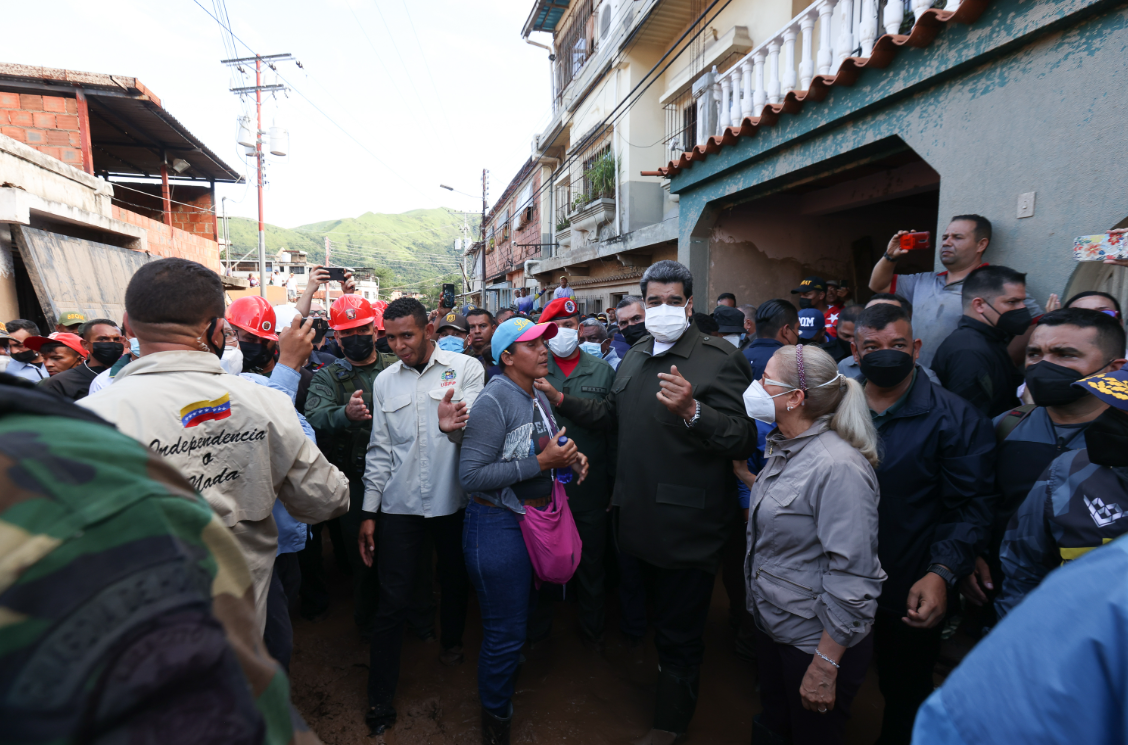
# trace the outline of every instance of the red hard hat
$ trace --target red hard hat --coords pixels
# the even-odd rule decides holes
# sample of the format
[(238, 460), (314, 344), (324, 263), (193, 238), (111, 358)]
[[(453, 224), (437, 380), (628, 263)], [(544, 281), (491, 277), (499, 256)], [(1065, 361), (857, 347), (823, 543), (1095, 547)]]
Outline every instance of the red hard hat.
[(266, 299), (257, 295), (253, 295), (236, 299), (227, 309), (225, 317), (229, 324), (261, 338), (277, 341), (277, 324), (275, 311)]
[(354, 328), (377, 321), (377, 315), (369, 302), (360, 295), (346, 294), (334, 301), (330, 310), (330, 327), (336, 331)]

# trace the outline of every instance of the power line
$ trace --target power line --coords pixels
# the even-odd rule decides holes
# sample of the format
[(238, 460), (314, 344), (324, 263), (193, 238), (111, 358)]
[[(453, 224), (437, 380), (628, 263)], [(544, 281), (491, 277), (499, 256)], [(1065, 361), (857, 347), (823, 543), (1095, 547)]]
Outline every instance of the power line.
[(440, 101), (442, 98), (435, 83), (426, 54), (416, 31), (409, 8), (405, 0), (401, 0), (413, 34), (420, 52), (424, 65), (425, 69), (430, 80), (435, 97), (434, 101)]
[[(374, 159), (378, 163), (398, 178), (403, 183), (423, 195), (423, 191), (393, 169), (368, 148), (365, 144), (326, 113), (279, 72), (275, 71), (279, 79), (285, 81), (288, 86), (320, 114)], [(191, 0), (223, 28), (223, 22), (210, 11), (198, 0)], [(232, 37), (253, 54), (258, 55), (247, 43), (228, 29)], [(434, 201), (432, 197), (424, 197), (429, 201)]]
[[(395, 40), (395, 36), (383, 15), (379, 1), (373, 3), (373, 4), (386, 30), (392, 46), (396, 53), (406, 74), (410, 79), (411, 73)], [(428, 108), (419, 94), (418, 87), (413, 85), (412, 89), (420, 103), (422, 109)], [(441, 114), (435, 121), (443, 121)], [(441, 100), (441, 96), (435, 100), (437, 101)]]

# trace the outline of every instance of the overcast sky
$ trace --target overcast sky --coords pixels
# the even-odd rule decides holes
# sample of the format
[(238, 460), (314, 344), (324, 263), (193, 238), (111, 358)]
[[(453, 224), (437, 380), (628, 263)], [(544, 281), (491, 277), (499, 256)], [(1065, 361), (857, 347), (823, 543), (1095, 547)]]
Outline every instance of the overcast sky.
[[(548, 122), (550, 103), (547, 51), (526, 44), (519, 35), (533, 0), (379, 0), (226, 0), (233, 33), (254, 50), (239, 44), (238, 55), (292, 53), (305, 67), (303, 72), (291, 62), (278, 65), (281, 75), (348, 133), (344, 132), (295, 92), (263, 107), (264, 129), (275, 113), (290, 131), (290, 155), (268, 160), (265, 221), (287, 227), (372, 212), (392, 213), (440, 205), (462, 210), (480, 211), (480, 200), (438, 189), (439, 182), (479, 195), (481, 168), (490, 168), (490, 205), (529, 156), (533, 131)], [(235, 169), (253, 173), (236, 143), (236, 121), (242, 109), (222, 60), (226, 55), (220, 26), (193, 0), (55, 0), (47, 12), (59, 21), (45, 25), (44, 6), (34, 3), (4, 3), (4, 36), (0, 61), (137, 77), (177, 119)], [(230, 214), (257, 217), (255, 189), (242, 186), (219, 186)], [(211, 11), (214, 0), (199, 0)]]

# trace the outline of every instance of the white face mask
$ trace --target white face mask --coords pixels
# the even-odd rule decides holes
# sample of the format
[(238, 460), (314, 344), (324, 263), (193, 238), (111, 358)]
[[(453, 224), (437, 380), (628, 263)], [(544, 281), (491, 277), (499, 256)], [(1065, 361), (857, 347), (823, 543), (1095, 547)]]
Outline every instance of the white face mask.
[(688, 319), (685, 306), (662, 305), (646, 308), (645, 327), (658, 343), (672, 343), (678, 340), (688, 326)]
[(787, 390), (773, 396), (767, 393), (760, 381), (754, 381), (743, 394), (743, 399), (747, 415), (751, 418), (766, 423), (771, 424), (775, 422), (775, 409), (774, 398), (791, 392), (792, 389)]
[(549, 349), (558, 357), (565, 358), (570, 357), (576, 349), (579, 343), (578, 330), (559, 327), (556, 335), (552, 338), (548, 340)]
[(221, 365), (225, 371), (236, 376), (242, 373), (243, 363), (243, 355), (242, 350), (238, 347), (230, 347), (225, 349), (221, 359)]

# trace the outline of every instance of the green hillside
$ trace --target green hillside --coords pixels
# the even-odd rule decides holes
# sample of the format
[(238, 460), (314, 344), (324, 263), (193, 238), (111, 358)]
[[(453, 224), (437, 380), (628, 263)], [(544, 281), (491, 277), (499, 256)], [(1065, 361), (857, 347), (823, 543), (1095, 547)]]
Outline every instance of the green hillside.
[[(435, 297), (442, 282), (453, 282), (461, 288), (461, 274), (456, 263), (455, 241), (459, 238), (462, 218), (443, 209), (420, 209), (398, 214), (366, 213), (358, 217), (325, 221), (288, 229), (266, 224), (266, 245), (268, 257), (283, 249), (306, 251), (312, 263), (324, 262), (325, 247), (324, 241), (327, 236), (332, 244), (330, 258), (333, 265), (371, 268), (381, 277), (381, 287), (413, 289)], [(257, 249), (257, 222), (242, 218), (230, 218), (233, 260)], [(476, 219), (470, 226), (476, 230)]]

